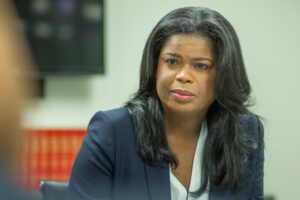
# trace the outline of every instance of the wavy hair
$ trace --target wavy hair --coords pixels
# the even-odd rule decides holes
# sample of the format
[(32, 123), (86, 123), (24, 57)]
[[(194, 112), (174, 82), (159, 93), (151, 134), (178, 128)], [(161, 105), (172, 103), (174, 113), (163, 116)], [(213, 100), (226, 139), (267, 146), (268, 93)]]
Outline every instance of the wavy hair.
[(251, 104), (251, 88), (247, 77), (240, 46), (238, 38), (234, 29), (230, 23), (219, 13), (210, 9), (201, 7), (185, 7), (172, 11), (162, 18), (154, 28), (151, 33), (147, 41), (142, 55), (139, 88), (132, 98), (126, 105), (133, 117), (135, 128), (137, 143), (137, 150), (145, 163), (154, 165), (162, 162), (166, 162), (172, 166), (177, 167), (178, 161), (168, 144), (167, 136), (164, 125), (164, 112), (156, 90), (156, 74), (159, 55), (162, 47), (169, 37), (176, 34), (181, 34), (194, 35), (211, 39), (214, 45), (217, 61), (217, 71), (214, 90), (215, 96), (215, 101), (209, 108), (206, 116), (208, 128), (208, 134), (204, 148), (202, 164), (202, 186), (198, 193), (203, 191), (209, 183), (210, 188), (214, 188), (219, 189), (231, 187), (239, 187), (241, 183), (241, 177), (244, 173), (245, 163), (245, 159), (248, 151), (253, 145), (253, 141), (243, 134), (240, 125), (241, 115), (248, 113), (248, 108)]

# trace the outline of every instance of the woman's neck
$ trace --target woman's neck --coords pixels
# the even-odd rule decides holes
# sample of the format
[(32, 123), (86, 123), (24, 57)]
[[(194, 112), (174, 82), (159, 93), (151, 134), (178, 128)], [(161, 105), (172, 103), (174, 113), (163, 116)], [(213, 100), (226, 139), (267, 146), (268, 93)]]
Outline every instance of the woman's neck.
[(191, 138), (198, 137), (200, 132), (202, 122), (205, 118), (205, 114), (191, 115), (193, 114), (179, 114), (167, 112), (168, 113), (165, 113), (164, 119), (166, 131), (169, 136), (187, 138), (185, 139)]

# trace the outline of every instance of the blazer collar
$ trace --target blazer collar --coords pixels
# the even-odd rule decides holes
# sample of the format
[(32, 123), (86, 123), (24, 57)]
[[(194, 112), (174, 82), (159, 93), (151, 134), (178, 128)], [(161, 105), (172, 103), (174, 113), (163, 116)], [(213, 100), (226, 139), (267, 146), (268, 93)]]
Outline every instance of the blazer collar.
[(150, 200), (171, 200), (170, 183), (169, 171), (169, 167), (167, 163), (163, 163), (159, 166), (152, 166), (145, 164), (145, 171), (147, 179), (148, 186), (149, 192)]

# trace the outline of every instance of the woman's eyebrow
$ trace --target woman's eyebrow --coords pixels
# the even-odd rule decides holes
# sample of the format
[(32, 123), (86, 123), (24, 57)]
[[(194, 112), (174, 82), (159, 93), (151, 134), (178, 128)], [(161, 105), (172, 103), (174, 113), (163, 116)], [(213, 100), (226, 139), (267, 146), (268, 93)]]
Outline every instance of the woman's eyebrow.
[(193, 58), (192, 60), (196, 61), (200, 61), (207, 60), (207, 61), (214, 62), (213, 59), (209, 58), (200, 57), (198, 58)]
[(177, 57), (181, 58), (181, 56), (175, 53), (165, 53), (165, 55), (174, 56), (172, 57)]
[[(201, 57), (195, 57), (197, 58), (192, 58), (192, 60), (197, 61), (201, 61), (206, 60), (212, 62), (213, 62), (213, 59), (209, 58)], [(183, 57), (175, 53), (173, 53), (167, 52), (169, 53), (165, 53), (165, 55), (176, 57), (180, 58)]]

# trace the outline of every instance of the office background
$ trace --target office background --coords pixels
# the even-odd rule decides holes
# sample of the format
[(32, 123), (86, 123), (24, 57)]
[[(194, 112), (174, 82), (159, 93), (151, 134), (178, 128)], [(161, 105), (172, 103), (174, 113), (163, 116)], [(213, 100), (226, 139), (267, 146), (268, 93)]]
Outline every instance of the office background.
[(105, 40), (105, 74), (101, 75), (79, 76), (50, 76), (45, 79), (45, 96), (29, 101), (24, 124), (27, 128), (85, 128), (90, 118), (96, 111), (109, 109), (122, 106), (135, 91), (138, 87), (139, 73), (139, 66), (144, 45), (151, 30), (161, 17), (171, 10), (184, 6), (204, 6), (216, 10), (225, 16), (235, 28), (240, 39), (246, 66), (256, 103), (252, 110), (264, 118), (266, 147), (265, 152), (265, 193), (274, 195), (278, 200), (295, 200), (300, 199), (299, 187), (300, 173), (300, 158), (298, 154), (300, 150), (300, 133), (298, 125), (300, 124), (300, 89), (300, 66), (299, 62), (300, 54), (300, 1), (296, 0), (251, 0), (244, 1), (234, 0), (112, 0), (106, 0), (105, 5), (105, 24), (104, 28)]

